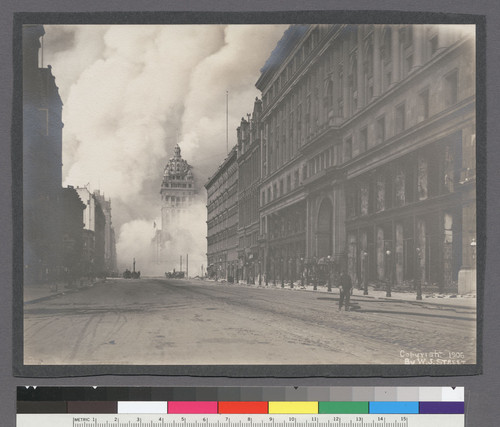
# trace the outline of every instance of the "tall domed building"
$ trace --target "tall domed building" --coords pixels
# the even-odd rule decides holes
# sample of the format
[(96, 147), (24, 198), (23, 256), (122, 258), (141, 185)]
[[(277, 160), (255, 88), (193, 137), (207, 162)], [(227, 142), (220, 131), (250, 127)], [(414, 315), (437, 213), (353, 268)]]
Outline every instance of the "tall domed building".
[(172, 267), (175, 261), (171, 257), (171, 247), (169, 251), (167, 243), (174, 240), (176, 230), (179, 228), (186, 214), (193, 206), (197, 192), (196, 189), (194, 176), (192, 172), (192, 167), (181, 155), (181, 150), (178, 144), (174, 149), (174, 156), (170, 158), (165, 167), (160, 191), (161, 199), (161, 227), (157, 229), (153, 240), (154, 254), (154, 259), (156, 264), (167, 264), (167, 266), (163, 265), (162, 269)]
[(161, 195), (161, 225), (163, 234), (171, 232), (171, 226), (175, 227), (176, 223), (189, 208), (192, 204), (196, 193), (193, 173), (192, 172), (192, 167), (181, 155), (181, 150), (178, 144), (174, 147), (174, 157), (170, 158), (165, 167), (160, 193)]

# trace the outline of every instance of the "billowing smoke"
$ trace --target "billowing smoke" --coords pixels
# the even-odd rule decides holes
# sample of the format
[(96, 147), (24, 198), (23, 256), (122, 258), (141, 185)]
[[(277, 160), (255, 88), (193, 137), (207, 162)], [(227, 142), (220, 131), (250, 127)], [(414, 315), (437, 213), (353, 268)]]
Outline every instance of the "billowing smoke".
[[(254, 86), (261, 68), (287, 26), (222, 26), (214, 25), (152, 26), (55, 26), (45, 26), (44, 49), (44, 65), (50, 64), (64, 104), (63, 113), (64, 130), (63, 167), (64, 185), (89, 185), (91, 189), (98, 189), (112, 200), (113, 223), (116, 230), (119, 269), (130, 268), (135, 256), (137, 269), (146, 274), (156, 274), (176, 266), (180, 256), (189, 253), (192, 275), (198, 274), (201, 265), (206, 263), (206, 216), (204, 183), (226, 156), (226, 90), (229, 98), (229, 149), (235, 144), (237, 127), (242, 117), (252, 111), (254, 98), (259, 95)], [(161, 228), (159, 190), (165, 164), (173, 154), (173, 148), (178, 141), (183, 156), (194, 168), (200, 199), (193, 210), (170, 236), (164, 254), (166, 265), (157, 264), (152, 253), (152, 240), (157, 226)]]

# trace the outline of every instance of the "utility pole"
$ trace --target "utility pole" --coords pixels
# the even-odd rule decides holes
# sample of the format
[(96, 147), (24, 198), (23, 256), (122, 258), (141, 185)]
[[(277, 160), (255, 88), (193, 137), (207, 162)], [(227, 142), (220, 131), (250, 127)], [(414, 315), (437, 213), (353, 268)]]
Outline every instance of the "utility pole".
[(189, 263), (188, 256), (190, 255), (186, 254), (186, 278), (190, 277), (189, 276), (189, 272), (188, 274), (189, 270), (188, 270), (189, 268)]

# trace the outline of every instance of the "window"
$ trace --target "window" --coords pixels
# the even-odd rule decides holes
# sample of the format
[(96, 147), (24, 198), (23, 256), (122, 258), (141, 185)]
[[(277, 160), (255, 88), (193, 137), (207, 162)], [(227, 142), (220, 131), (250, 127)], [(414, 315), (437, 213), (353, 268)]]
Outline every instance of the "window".
[(392, 76), (391, 71), (387, 71), (384, 75), (384, 89), (390, 88), (389, 87), (391, 83)]
[(335, 157), (335, 164), (338, 165), (342, 164), (342, 144), (337, 144), (335, 147), (334, 155)]
[(333, 84), (331, 80), (329, 80), (327, 84), (326, 102), (325, 103), (328, 110), (330, 110), (333, 106)]
[(385, 141), (385, 117), (383, 116), (378, 119), (377, 118), (376, 127), (376, 142), (379, 143)]
[(352, 138), (350, 137), (344, 141), (344, 161), (349, 161), (352, 157)]
[(368, 138), (367, 127), (366, 127), (362, 129), (361, 130), (359, 134), (359, 149), (360, 153), (362, 153), (366, 151), (367, 149)]
[(412, 45), (413, 41), (413, 30), (412, 26), (408, 25), (400, 30), (400, 39), (404, 47), (407, 48)]
[(437, 34), (430, 38), (429, 42), (430, 52), (431, 57), (437, 52), (438, 48), (438, 36)]
[(403, 103), (396, 107), (395, 114), (395, 133), (397, 134), (402, 132), (405, 128), (405, 104)]
[(344, 83), (343, 80), (343, 66), (341, 65), (339, 66), (338, 79), (338, 83), (339, 95), (342, 96)]
[(444, 87), (445, 93), (444, 92), (445, 104), (447, 107), (452, 105), (456, 103), (458, 99), (458, 75), (457, 71), (453, 71), (452, 73), (448, 74), (445, 78), (445, 83)]
[(411, 72), (413, 65), (413, 55), (409, 55), (406, 57), (405, 64), (405, 75), (409, 74)]
[(419, 93), (418, 100), (418, 122), (425, 120), (429, 117), (429, 89), (427, 88), (425, 89)]

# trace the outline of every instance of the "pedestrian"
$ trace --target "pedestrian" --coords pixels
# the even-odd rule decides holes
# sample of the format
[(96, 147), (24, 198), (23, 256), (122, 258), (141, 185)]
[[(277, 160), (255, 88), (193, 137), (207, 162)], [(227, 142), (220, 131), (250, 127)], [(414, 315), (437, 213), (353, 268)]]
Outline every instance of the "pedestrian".
[(339, 312), (344, 304), (345, 306), (345, 311), (349, 311), (350, 307), (350, 298), (352, 285), (352, 281), (349, 275), (344, 271), (341, 273), (339, 286), (340, 290), (339, 307)]

